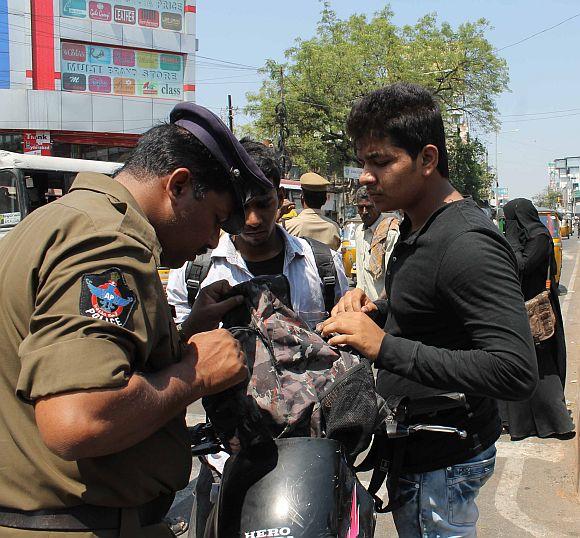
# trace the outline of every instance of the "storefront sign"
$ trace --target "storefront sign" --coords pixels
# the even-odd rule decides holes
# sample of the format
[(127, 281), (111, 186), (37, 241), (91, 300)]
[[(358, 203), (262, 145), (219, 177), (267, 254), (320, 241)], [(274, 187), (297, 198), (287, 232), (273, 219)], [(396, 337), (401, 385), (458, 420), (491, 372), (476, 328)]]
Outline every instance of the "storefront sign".
[(23, 153), (28, 154), (32, 154), (50, 156), (52, 147), (51, 141), (50, 132), (46, 131), (23, 131)]
[(183, 81), (184, 63), (182, 55), (90, 45), (62, 41), (61, 51), (62, 90), (131, 96), (141, 96), (159, 98), (183, 99)]
[(89, 2), (89, 18), (95, 20), (108, 22), (112, 20), (112, 9), (111, 5), (106, 3), (93, 0)]
[(343, 166), (343, 172), (344, 178), (350, 179), (359, 180), (360, 176), (362, 175), (363, 169), (358, 167), (345, 166), (344, 168)]
[(118, 23), (125, 24), (134, 25), (136, 22), (136, 9), (132, 7), (128, 6), (120, 6), (114, 5), (114, 21)]
[(134, 25), (146, 28), (160, 28), (180, 32), (184, 30), (183, 25), (185, 6), (185, 0), (108, 0), (104, 1), (92, 0), (61, 0), (61, 16), (109, 22), (126, 25)]

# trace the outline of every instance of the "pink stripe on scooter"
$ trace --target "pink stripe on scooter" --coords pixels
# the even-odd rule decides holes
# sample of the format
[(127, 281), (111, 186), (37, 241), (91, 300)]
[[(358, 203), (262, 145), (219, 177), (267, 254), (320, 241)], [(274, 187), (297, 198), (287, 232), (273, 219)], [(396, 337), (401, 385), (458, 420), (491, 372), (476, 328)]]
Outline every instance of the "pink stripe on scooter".
[(358, 538), (359, 534), (359, 509), (357, 501), (356, 484), (354, 484), (352, 497), (350, 519), (350, 525), (348, 533), (346, 538)]

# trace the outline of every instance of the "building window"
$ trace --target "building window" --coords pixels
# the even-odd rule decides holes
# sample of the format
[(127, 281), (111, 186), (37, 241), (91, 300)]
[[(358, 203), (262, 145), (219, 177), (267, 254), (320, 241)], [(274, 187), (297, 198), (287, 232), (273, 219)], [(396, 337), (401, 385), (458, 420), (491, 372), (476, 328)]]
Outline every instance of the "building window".
[(11, 134), (0, 134), (0, 150), (22, 153), (23, 151), (23, 144), (22, 135), (17, 133)]
[(113, 147), (109, 148), (95, 145), (74, 144), (59, 142), (53, 142), (53, 155), (59, 157), (63, 157), (102, 161), (119, 162), (125, 162), (132, 150), (131, 148), (121, 147)]

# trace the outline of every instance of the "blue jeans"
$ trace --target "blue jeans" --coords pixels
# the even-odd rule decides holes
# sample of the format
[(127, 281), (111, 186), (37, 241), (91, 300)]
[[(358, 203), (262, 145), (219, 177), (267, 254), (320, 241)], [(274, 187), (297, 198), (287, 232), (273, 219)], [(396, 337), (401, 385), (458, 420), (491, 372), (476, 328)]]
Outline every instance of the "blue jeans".
[(410, 500), (392, 513), (399, 536), (403, 538), (470, 538), (476, 536), (476, 525), (479, 514), (475, 501), (481, 487), (493, 474), (495, 463), (496, 449), (493, 445), (471, 459), (460, 464), (434, 471), (416, 474), (402, 474), (399, 484), (399, 491), (401, 495), (409, 494)]

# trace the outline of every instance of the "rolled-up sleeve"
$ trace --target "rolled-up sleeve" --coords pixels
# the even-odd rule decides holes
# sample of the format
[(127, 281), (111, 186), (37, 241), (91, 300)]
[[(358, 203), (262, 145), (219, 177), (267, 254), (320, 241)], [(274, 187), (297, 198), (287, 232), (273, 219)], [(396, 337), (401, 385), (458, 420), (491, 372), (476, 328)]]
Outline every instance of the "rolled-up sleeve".
[[(34, 291), (35, 303), (27, 334), (19, 347), (21, 366), (16, 392), (22, 400), (31, 401), (50, 395), (72, 391), (120, 387), (126, 384), (133, 370), (144, 368), (157, 329), (154, 319), (156, 313), (160, 285), (152, 252), (140, 242), (121, 233), (96, 231), (85, 223), (83, 232), (76, 235), (69, 233), (55, 239), (42, 258)], [(95, 301), (94, 286), (106, 279), (105, 275), (110, 275), (113, 283), (109, 289), (114, 295), (114, 304), (119, 305), (110, 317), (99, 315), (91, 305)], [(103, 290), (109, 284), (101, 284)]]

